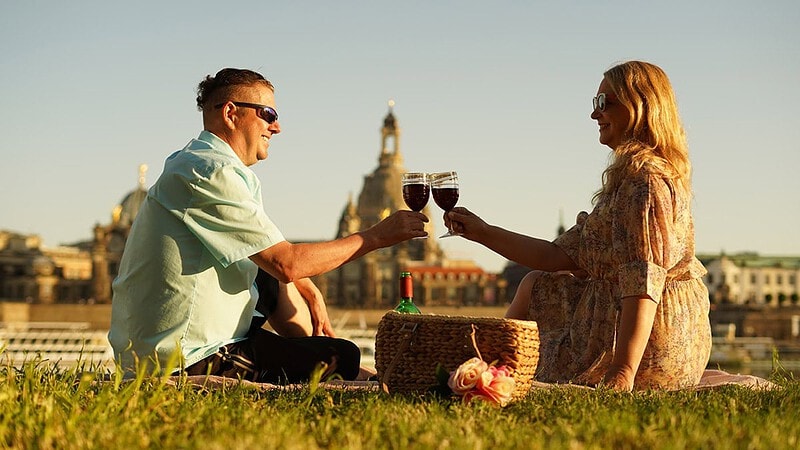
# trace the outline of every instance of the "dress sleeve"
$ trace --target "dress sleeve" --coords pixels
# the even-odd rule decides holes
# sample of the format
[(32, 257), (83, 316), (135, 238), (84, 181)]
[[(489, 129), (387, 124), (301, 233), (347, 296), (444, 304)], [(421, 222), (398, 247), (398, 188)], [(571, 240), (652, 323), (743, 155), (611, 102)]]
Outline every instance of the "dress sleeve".
[(284, 240), (283, 236), (266, 214), (261, 203), (260, 186), (236, 167), (228, 165), (220, 168), (211, 173), (209, 177), (198, 181), (192, 186), (191, 203), (184, 213), (183, 220), (192, 232), (218, 261), (225, 267)]
[(615, 259), (618, 263), (618, 279), (622, 297), (647, 295), (658, 304), (661, 300), (668, 270), (676, 263), (674, 254), (677, 236), (674, 215), (674, 195), (668, 181), (656, 175), (644, 175), (625, 180), (617, 191), (612, 209), (613, 213), (612, 228), (612, 242)]
[(577, 215), (576, 224), (571, 227), (553, 241), (553, 243), (563, 250), (576, 264), (579, 263), (579, 253), (582, 229), (588, 215), (586, 211), (582, 211)]

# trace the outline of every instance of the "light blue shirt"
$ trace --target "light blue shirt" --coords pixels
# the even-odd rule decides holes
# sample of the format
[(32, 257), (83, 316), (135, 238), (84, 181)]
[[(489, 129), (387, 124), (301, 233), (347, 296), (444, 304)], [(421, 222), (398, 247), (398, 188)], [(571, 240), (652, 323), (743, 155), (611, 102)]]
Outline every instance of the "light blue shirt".
[(118, 275), (113, 284), (112, 316), (109, 337), (117, 361), (127, 372), (135, 367), (137, 361), (175, 370), (182, 362), (186, 367), (214, 353), (221, 346), (244, 339), (250, 325), (258, 295), (254, 285), (257, 267), (248, 257), (285, 239), (263, 210), (260, 181), (252, 171), (244, 165), (228, 144), (210, 132), (204, 131), (183, 149), (167, 158), (162, 175), (150, 190), (136, 217), (127, 240)]

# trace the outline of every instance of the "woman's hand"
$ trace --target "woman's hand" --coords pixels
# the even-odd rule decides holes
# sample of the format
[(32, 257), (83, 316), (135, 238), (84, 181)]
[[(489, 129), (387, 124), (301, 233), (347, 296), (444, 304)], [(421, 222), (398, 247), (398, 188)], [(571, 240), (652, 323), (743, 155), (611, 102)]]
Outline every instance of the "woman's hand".
[(450, 211), (445, 213), (443, 218), (446, 226), (467, 239), (480, 242), (482, 234), (486, 232), (488, 227), (487, 223), (478, 216), (467, 209), (463, 207), (455, 207)]

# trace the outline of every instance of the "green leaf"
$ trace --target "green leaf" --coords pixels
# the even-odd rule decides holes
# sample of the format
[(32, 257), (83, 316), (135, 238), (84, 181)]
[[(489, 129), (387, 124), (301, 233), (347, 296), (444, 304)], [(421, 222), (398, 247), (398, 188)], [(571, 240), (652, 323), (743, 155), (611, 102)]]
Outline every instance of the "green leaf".
[(440, 363), (437, 363), (435, 370), (435, 374), (438, 385), (444, 387), (448, 387), (448, 383), (450, 374)]

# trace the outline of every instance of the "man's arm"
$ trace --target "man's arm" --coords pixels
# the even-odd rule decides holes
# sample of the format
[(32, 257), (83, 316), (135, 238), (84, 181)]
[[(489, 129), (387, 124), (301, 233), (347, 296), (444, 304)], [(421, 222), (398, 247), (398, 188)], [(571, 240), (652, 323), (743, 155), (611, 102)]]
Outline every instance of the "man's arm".
[(295, 244), (285, 241), (274, 245), (251, 256), (250, 259), (281, 282), (288, 283), (330, 271), (373, 250), (391, 246), (414, 237), (428, 236), (424, 229), (424, 222), (429, 221), (425, 215), (417, 212), (402, 210), (396, 212), (367, 230), (336, 240), (318, 243), (305, 243)]
[(328, 316), (322, 293), (310, 279), (304, 278), (292, 283), (279, 283), (278, 296), (276, 308), (268, 318), (269, 323), (273, 330), (282, 336), (288, 337), (325, 336), (335, 337), (332, 325)]
[(303, 278), (298, 280), (294, 283), (299, 293), (307, 304), (310, 312), (310, 317), (313, 336), (324, 336), (335, 337), (334, 330), (327, 312), (327, 309), (323, 294), (310, 278)]

